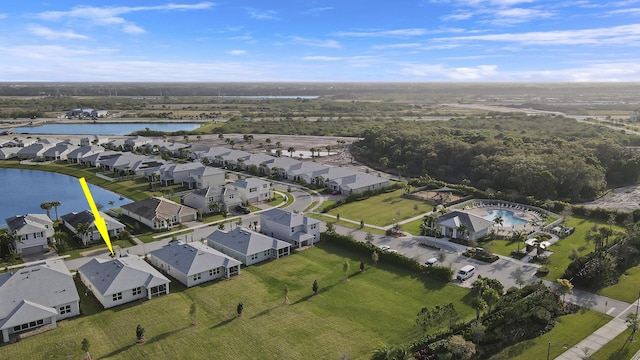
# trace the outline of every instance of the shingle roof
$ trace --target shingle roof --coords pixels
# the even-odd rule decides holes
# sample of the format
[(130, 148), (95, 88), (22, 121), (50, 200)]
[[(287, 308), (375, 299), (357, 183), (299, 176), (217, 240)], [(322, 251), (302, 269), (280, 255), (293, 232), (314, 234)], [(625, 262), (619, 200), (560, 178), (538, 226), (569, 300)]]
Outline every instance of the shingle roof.
[[(17, 231), (17, 232), (22, 234), (51, 229), (53, 223), (46, 214), (27, 214), (25, 215), (17, 215), (13, 217), (8, 218), (4, 219), (7, 224), (9, 232)], [(45, 227), (50, 224), (49, 228)]]
[(249, 255), (272, 249), (279, 249), (289, 247), (289, 243), (240, 227), (239, 227), (227, 232), (216, 230), (206, 238), (211, 241), (238, 252), (245, 255)]
[[(6, 273), (0, 274), (0, 317), (0, 321), (3, 321), (13, 313), (15, 313), (17, 307), (22, 306), (32, 307), (34, 303), (41, 307), (51, 307), (80, 300), (72, 277), (62, 260), (56, 260), (37, 265), (26, 267), (11, 273)], [(25, 300), (29, 302), (25, 304), (20, 305)]]
[(122, 205), (121, 208), (147, 219), (152, 220), (157, 216), (165, 219), (177, 215), (181, 215), (198, 212), (196, 210), (163, 198), (152, 197), (147, 199), (128, 204)]
[(493, 226), (495, 224), (493, 222), (472, 214), (467, 213), (458, 211), (454, 211), (438, 218), (437, 224), (443, 225), (452, 228), (458, 228), (461, 223), (466, 225), (471, 232), (477, 232)]
[(170, 242), (169, 244), (159, 249), (150, 252), (150, 255), (159, 259), (170, 265), (182, 273), (188, 276), (203, 272), (212, 269), (218, 268), (222, 266), (228, 268), (242, 264), (238, 261), (199, 242), (188, 243), (178, 242)]
[[(61, 219), (69, 224), (75, 229), (79, 223), (86, 223), (92, 226), (95, 220), (95, 219), (91, 211), (86, 210), (78, 213), (73, 212), (65, 214), (60, 217)], [(123, 224), (101, 211), (98, 212), (104, 219), (109, 230), (117, 228), (122, 228), (125, 226)]]
[(168, 279), (138, 256), (126, 255), (124, 257), (111, 259), (94, 258), (89, 262), (78, 268), (79, 272), (89, 279), (94, 289), (98, 291), (102, 296), (113, 294), (138, 287), (143, 287), (148, 288), (169, 283)]
[(302, 215), (303, 214), (297, 214), (277, 208), (272, 208), (261, 213), (260, 216), (268, 219), (273, 222), (291, 227), (302, 225), (308, 225), (316, 223), (320, 223), (320, 221), (316, 219)]

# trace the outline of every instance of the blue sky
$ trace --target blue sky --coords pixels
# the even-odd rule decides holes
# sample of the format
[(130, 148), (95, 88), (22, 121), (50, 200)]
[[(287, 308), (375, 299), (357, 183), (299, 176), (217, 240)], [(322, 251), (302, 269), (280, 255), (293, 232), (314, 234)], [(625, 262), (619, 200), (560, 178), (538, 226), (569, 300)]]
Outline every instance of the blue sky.
[(134, 0), (106, 5), (101, 1), (46, 0), (42, 1), (6, 1), (0, 9), (0, 81), (369, 81), (438, 82), (495, 81), (506, 82), (539, 81), (573, 82), (580, 81), (640, 81), (640, 0), (617, 1), (597, 0), (410, 0), (395, 1), (363, 0), (216, 1), (212, 2), (190, 1), (169, 2), (146, 0)]

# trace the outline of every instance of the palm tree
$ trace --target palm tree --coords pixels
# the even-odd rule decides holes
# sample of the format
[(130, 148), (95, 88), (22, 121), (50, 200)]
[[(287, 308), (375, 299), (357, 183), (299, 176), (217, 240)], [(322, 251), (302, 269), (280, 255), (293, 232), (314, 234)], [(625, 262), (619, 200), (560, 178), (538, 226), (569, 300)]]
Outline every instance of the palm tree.
[(457, 229), (457, 232), (461, 235), (463, 240), (468, 240), (469, 228), (466, 224), (462, 223), (461, 222)]
[(79, 223), (76, 227), (76, 231), (80, 238), (83, 243), (84, 243), (84, 236), (86, 236), (90, 231), (90, 225), (87, 223)]
[(494, 220), (493, 220), (496, 225), (503, 226), (504, 220), (502, 216), (499, 215), (495, 217)]
[(58, 220), (58, 207), (62, 205), (63, 204), (59, 201), (55, 200), (51, 202), (50, 201), (50, 205), (54, 208), (56, 216), (56, 220)]
[(527, 239), (527, 237), (525, 233), (521, 231), (517, 231), (513, 233), (510, 239), (513, 242), (517, 242), (518, 244), (518, 254), (520, 251), (520, 245), (521, 243), (526, 241)]
[(40, 204), (40, 208), (44, 210), (46, 210), (47, 216), (50, 217), (50, 211), (53, 206), (51, 202), (44, 202)]
[(293, 153), (296, 151), (294, 147), (290, 147), (286, 150), (289, 152), (291, 158), (292, 156), (293, 158)]
[(279, 141), (278, 140), (275, 144), (277, 148), (280, 148), (282, 145), (283, 144)]
[(213, 201), (212, 200), (209, 204), (209, 207), (210, 211), (215, 212), (221, 211), (220, 210), (222, 206), (219, 202)]
[(331, 147), (330, 145), (326, 145), (325, 148), (327, 151), (327, 156), (328, 156), (330, 155)]

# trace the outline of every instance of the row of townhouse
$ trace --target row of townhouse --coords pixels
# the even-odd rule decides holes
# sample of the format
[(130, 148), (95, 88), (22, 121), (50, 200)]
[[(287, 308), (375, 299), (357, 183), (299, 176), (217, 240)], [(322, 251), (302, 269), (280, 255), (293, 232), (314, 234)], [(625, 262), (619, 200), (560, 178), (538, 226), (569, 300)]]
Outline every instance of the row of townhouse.
[(344, 168), (325, 165), (309, 161), (303, 161), (287, 157), (278, 157), (263, 153), (253, 154), (239, 150), (234, 150), (223, 147), (212, 147), (205, 150), (193, 151), (193, 157), (216, 166), (247, 171), (251, 166), (264, 175), (276, 175), (284, 179), (323, 186), (335, 192), (345, 195), (361, 193), (368, 190), (377, 190), (384, 187), (389, 186), (389, 181), (381, 177)]

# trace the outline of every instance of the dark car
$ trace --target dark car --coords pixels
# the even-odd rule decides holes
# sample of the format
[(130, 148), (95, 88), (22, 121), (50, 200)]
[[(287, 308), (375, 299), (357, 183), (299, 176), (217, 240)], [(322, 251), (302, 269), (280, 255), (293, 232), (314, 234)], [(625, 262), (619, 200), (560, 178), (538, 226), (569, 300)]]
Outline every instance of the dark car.
[(249, 214), (251, 212), (250, 209), (244, 206), (240, 205), (239, 204), (236, 208), (237, 211), (242, 213), (243, 214)]

